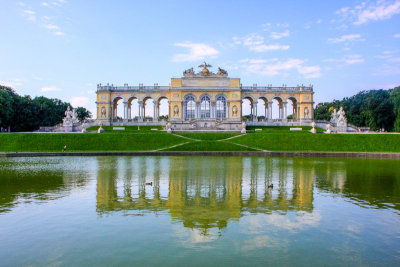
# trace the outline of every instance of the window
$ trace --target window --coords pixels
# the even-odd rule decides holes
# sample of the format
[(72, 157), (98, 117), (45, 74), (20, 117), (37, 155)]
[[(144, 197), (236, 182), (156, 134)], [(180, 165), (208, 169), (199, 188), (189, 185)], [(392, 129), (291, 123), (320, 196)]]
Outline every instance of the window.
[(185, 118), (190, 119), (195, 118), (195, 111), (196, 107), (195, 98), (192, 96), (187, 96), (185, 99), (184, 106), (185, 104)]
[(226, 100), (224, 96), (219, 96), (218, 98), (217, 96), (216, 107), (216, 117), (217, 119), (221, 119), (226, 118)]
[(201, 99), (200, 106), (201, 114), (201, 119), (210, 118), (210, 112), (211, 106), (210, 97), (208, 96), (204, 96)]

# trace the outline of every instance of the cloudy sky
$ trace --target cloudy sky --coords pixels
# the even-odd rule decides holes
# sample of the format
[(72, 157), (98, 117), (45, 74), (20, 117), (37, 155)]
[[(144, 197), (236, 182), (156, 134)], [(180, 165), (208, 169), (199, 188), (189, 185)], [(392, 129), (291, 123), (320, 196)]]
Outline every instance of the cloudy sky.
[(199, 65), (204, 59), (216, 69), (219, 65), (228, 71), (230, 77), (242, 78), (242, 85), (282, 85), (313, 84), (315, 89), (315, 103), (346, 97), (367, 89), (391, 88), (400, 84), (400, 0), (374, 1), (173, 1), (84, 1), (65, 0), (45, 1), (20, 1), (2, 0), (0, 4), (0, 84), (11, 86), (20, 94), (25, 95), (54, 97), (95, 110), (95, 96), (96, 84), (103, 83), (123, 84), (168, 85), (171, 77), (182, 77), (182, 70)]

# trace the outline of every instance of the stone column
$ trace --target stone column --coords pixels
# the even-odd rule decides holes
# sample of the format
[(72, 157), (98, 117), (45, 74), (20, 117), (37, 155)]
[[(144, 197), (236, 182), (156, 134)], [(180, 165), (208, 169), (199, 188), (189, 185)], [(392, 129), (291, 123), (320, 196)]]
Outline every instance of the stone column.
[(271, 120), (272, 120), (272, 106), (273, 102), (268, 102), (268, 110), (269, 114), (268, 119)]
[(157, 115), (157, 101), (155, 100), (153, 100), (153, 121), (157, 121), (156, 117)]
[(123, 102), (124, 106), (124, 115), (123, 119), (126, 120), (128, 119), (128, 103), (127, 102)]
[(143, 119), (143, 103), (142, 101), (138, 101), (138, 119), (141, 120)]
[(183, 110), (184, 102), (182, 101), (181, 103), (179, 113), (180, 111), (179, 115), (180, 114), (181, 119), (184, 119), (183, 114)]
[(287, 121), (287, 102), (283, 102), (284, 113), (283, 120), (286, 121)]
[(196, 119), (199, 119), (201, 117), (200, 110), (200, 102), (198, 101), (194, 102), (196, 103), (195, 116)]
[(253, 120), (257, 121), (258, 120), (257, 115), (258, 117), (257, 106), (258, 102), (256, 101), (254, 104), (254, 112), (255, 116)]
[(215, 101), (211, 101), (211, 108), (210, 113), (211, 111), (210, 118), (216, 118), (216, 103)]

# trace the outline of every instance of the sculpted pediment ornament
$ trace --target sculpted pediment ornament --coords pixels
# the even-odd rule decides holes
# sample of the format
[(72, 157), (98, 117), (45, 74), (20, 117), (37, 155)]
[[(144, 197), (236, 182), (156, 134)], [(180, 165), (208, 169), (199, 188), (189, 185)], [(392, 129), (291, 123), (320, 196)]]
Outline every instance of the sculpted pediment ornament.
[(182, 75), (186, 78), (210, 77), (227, 77), (228, 75), (227, 71), (223, 69), (219, 68), (217, 73), (214, 73), (207, 68), (209, 68), (213, 67), (205, 62), (197, 67), (201, 68), (201, 71), (195, 73), (193, 67), (184, 71)]

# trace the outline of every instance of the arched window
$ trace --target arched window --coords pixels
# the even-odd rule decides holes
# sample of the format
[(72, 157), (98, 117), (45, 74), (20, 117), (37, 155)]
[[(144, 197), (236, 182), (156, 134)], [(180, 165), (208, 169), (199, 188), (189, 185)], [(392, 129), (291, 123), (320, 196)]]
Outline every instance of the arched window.
[(195, 110), (196, 106), (195, 99), (193, 96), (187, 96), (185, 99), (184, 105), (185, 117), (185, 118), (190, 119), (195, 118)]
[(203, 96), (200, 101), (201, 119), (210, 118), (210, 112), (211, 106), (210, 97), (208, 96)]
[(218, 96), (216, 102), (216, 117), (217, 119), (221, 119), (226, 118), (226, 100), (224, 96)]

